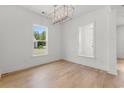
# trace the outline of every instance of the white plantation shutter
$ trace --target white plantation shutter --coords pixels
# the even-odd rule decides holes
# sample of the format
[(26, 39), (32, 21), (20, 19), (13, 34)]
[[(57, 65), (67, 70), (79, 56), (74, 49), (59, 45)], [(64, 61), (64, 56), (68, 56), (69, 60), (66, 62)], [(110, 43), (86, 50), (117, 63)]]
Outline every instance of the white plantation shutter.
[(94, 23), (91, 23), (89, 24), (79, 28), (79, 56), (93, 57), (94, 57)]

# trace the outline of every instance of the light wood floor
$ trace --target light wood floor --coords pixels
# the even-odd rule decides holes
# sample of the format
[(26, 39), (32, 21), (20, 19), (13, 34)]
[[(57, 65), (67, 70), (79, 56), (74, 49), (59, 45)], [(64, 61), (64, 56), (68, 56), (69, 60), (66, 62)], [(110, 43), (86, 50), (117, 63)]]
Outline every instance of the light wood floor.
[(8, 76), (7, 76), (0, 80), (0, 87), (4, 87), (9, 88), (7, 87), (22, 88), (41, 88), (45, 87), (58, 88), (92, 88), (96, 87), (101, 88), (107, 87), (105, 88), (112, 87), (124, 87), (124, 61), (122, 60), (118, 60), (118, 75), (116, 76), (108, 74), (103, 71), (102, 71), (85, 66), (79, 65), (80, 64), (75, 64), (70, 62), (64, 61), (55, 62), (40, 66), (40, 67), (33, 68), (28, 70), (22, 71), (18, 73), (12, 74)]

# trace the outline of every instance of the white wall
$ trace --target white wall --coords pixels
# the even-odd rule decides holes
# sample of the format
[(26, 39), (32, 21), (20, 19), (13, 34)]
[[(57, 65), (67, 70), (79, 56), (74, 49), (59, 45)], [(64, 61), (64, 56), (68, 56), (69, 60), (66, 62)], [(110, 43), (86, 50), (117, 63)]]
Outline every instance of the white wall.
[(116, 20), (116, 9), (112, 8), (109, 8), (109, 11), (108, 24), (109, 22), (108, 26), (109, 30), (108, 31), (107, 37), (108, 41), (107, 39), (108, 43), (108, 49), (107, 47), (108, 51), (107, 49), (108, 53), (107, 52), (108, 56), (107, 54), (108, 59), (107, 61), (108, 65), (108, 72), (114, 74), (112, 73), (117, 74), (117, 52), (116, 47), (117, 49), (117, 43), (116, 45), (117, 41), (117, 37), (116, 26), (117, 25)]
[(124, 17), (122, 16), (118, 16), (117, 14), (117, 24), (118, 26), (123, 25), (124, 25)]
[[(67, 23), (63, 25), (63, 31), (62, 29), (63, 35), (63, 54), (63, 58), (67, 60), (72, 61), (72, 62), (81, 64), (89, 66), (100, 69), (104, 70), (110, 73), (114, 74), (118, 73), (116, 71), (116, 39), (115, 28), (111, 28), (115, 26), (116, 25), (111, 22), (115, 22), (111, 20), (116, 20), (113, 17), (114, 15), (112, 10), (111, 7), (108, 6), (103, 8), (89, 13), (85, 15), (80, 15), (80, 17), (74, 19)], [(96, 43), (95, 47), (96, 53), (96, 58), (92, 59), (94, 58), (80, 57), (78, 55), (78, 28), (83, 25), (86, 24), (90, 23), (91, 22), (95, 22), (95, 27), (96, 25), (95, 32), (95, 37)], [(113, 45), (110, 45), (111, 44)], [(112, 54), (113, 53), (115, 54)]]
[[(41, 64), (46, 63), (51, 61), (60, 59), (61, 58), (60, 51), (61, 47), (60, 43), (61, 38), (59, 29), (60, 29), (58, 25), (54, 25), (54, 26), (50, 24), (49, 23), (46, 19), (41, 16), (36, 14), (32, 12), (22, 8), (18, 6), (0, 6), (0, 45), (0, 73), (5, 73), (13, 71), (18, 70), (32, 66)], [(32, 25), (34, 24), (38, 24), (49, 27), (48, 28), (48, 32), (49, 38), (48, 43), (49, 41), (48, 51), (48, 55), (46, 56), (33, 57), (32, 54)]]
[(117, 57), (120, 58), (124, 58), (124, 25), (119, 25), (121, 26), (117, 26)]

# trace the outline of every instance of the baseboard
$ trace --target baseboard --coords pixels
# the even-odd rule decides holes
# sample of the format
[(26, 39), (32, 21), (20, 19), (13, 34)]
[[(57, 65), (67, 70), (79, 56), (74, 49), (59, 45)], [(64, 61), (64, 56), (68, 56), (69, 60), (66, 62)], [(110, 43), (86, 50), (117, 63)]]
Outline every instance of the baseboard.
[(117, 76), (118, 74), (118, 73), (114, 71), (115, 72), (111, 71), (109, 71), (106, 73)]
[[(42, 64), (31, 67), (24, 69), (19, 70), (7, 73), (1, 74), (0, 75), (0, 79), (10, 75), (22, 72), (28, 70), (42, 66), (48, 64), (52, 64), (50, 63), (61, 61), (65, 61), (73, 63), (76, 63), (66, 59), (60, 59), (58, 60), (53, 61), (46, 63)], [(108, 72), (104, 70), (98, 69), (100, 68), (95, 68), (90, 66), (84, 65), (85, 66), (92, 68), (97, 69), (110, 74), (113, 74), (112, 72)], [(113, 73), (115, 74), (113, 75), (117, 75), (117, 73)], [(76, 64), (78, 64), (77, 62)], [(81, 65), (83, 65), (82, 63)]]
[[(114, 75), (116, 76), (117, 74), (117, 72), (109, 71), (102, 69), (93, 67), (93, 66), (86, 65), (78, 63), (75, 64), (78, 64), (91, 68), (102, 71), (109, 74)], [(68, 62), (74, 63), (76, 63), (67, 59), (61, 59)]]
[(107, 72), (106, 70), (101, 70), (103, 69), (96, 68), (92, 66), (82, 64), (73, 62), (73, 61), (66, 59), (62, 59), (62, 60), (76, 64), (77, 64), (90, 68), (98, 70), (102, 72), (108, 73)]
[(57, 60), (46, 63), (34, 66), (27, 68), (15, 71), (6, 73), (0, 74), (0, 78), (3, 78), (10, 75), (22, 72), (28, 70), (39, 67), (44, 65), (53, 63), (54, 62), (63, 61), (63, 59), (58, 59), (60, 60)]

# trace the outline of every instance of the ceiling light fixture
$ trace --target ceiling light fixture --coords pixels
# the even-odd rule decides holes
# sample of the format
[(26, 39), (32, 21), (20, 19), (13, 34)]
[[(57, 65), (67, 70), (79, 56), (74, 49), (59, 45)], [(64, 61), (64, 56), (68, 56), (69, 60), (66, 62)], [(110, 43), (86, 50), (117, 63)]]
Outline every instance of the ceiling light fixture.
[(60, 6), (54, 5), (54, 11), (53, 9), (52, 13), (49, 14), (49, 17), (53, 24), (66, 22), (72, 19), (72, 18), (74, 11), (74, 7), (70, 5), (62, 5)]

